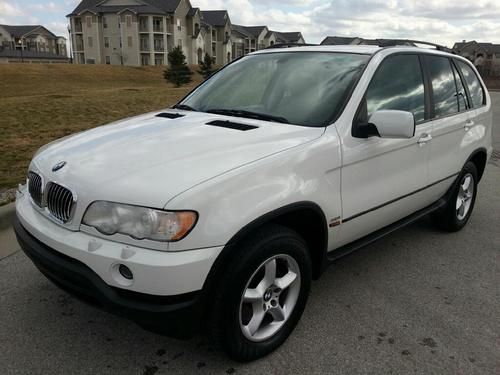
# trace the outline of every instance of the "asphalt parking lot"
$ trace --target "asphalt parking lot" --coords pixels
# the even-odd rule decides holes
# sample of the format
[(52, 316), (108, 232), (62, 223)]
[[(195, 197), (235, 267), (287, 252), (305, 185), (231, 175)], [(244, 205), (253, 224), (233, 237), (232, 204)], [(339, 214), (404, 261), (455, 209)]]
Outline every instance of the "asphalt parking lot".
[[(480, 186), (475, 209), (468, 226), (459, 233), (449, 234), (438, 231), (425, 219), (336, 262), (313, 287), (306, 311), (294, 333), (280, 349), (264, 359), (248, 364), (235, 363), (213, 350), (202, 336), (183, 342), (146, 332), (132, 323), (84, 305), (56, 288), (39, 273), (23, 253), (18, 251), (0, 261), (0, 367), (2, 373), (15, 374), (104, 374), (221, 373), (234, 374), (273, 373), (328, 373), (351, 374), (362, 373), (405, 374), (409, 373), (436, 374), (500, 374), (500, 162), (499, 158), (491, 160)], [(500, 93), (494, 93), (495, 114), (494, 143), (496, 150), (500, 151)], [(10, 234), (0, 232), (0, 255), (19, 249)]]

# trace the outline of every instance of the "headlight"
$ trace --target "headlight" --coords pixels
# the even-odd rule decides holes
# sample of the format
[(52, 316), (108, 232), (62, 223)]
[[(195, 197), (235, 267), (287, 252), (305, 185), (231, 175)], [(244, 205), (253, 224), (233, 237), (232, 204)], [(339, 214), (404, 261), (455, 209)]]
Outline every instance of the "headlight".
[(198, 217), (196, 212), (192, 211), (165, 211), (136, 206), (115, 203), (102, 201), (98, 201), (91, 204), (84, 215), (83, 224), (93, 227), (105, 235), (112, 235), (118, 233), (131, 236), (132, 238), (140, 240), (145, 239), (160, 241), (167, 241), (171, 242), (180, 240), (188, 234), (196, 223)]

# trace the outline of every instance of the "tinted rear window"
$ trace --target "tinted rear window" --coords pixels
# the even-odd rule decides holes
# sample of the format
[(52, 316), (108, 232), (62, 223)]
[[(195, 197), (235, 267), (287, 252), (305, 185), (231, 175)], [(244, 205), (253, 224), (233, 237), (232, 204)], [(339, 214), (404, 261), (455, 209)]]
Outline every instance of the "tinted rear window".
[(479, 80), (476, 74), (471, 67), (467, 64), (461, 61), (457, 61), (457, 65), (461, 70), (463, 74), (467, 84), (472, 101), (473, 107), (479, 107), (484, 105), (484, 92)]

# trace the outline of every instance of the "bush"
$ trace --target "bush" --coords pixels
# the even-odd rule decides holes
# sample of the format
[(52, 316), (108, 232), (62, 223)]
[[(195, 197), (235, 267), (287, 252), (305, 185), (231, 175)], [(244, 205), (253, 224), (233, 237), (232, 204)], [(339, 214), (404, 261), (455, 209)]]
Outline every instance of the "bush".
[(203, 60), (199, 62), (199, 69), (201, 69), (197, 72), (205, 78), (203, 79), (207, 79), (215, 70), (213, 67), (214, 62), (215, 64), (215, 59), (212, 57), (207, 53), (206, 53)]
[(193, 72), (189, 68), (186, 63), (186, 58), (180, 46), (178, 46), (168, 53), (168, 61), (170, 65), (164, 72), (164, 78), (169, 82), (174, 84), (178, 87), (191, 82)]

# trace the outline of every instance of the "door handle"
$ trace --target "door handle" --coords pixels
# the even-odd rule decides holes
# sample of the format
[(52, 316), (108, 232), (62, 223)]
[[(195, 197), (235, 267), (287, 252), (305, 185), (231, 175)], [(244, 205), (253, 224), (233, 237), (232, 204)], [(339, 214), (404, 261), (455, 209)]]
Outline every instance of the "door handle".
[(431, 141), (432, 140), (432, 136), (430, 134), (426, 133), (423, 133), (418, 140), (418, 144), (421, 146), (425, 145), (426, 143)]

